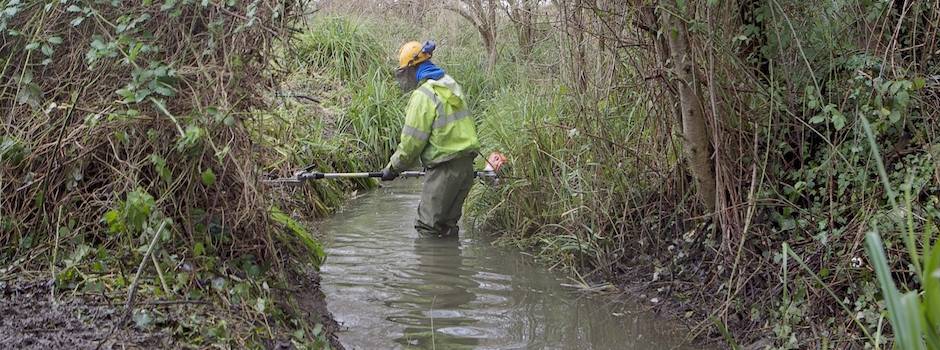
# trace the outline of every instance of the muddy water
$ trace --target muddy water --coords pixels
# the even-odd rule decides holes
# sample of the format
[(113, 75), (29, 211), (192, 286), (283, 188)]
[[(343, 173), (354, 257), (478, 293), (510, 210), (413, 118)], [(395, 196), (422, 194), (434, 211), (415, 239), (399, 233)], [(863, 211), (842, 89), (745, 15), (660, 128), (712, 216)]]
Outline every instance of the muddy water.
[(329, 307), (343, 327), (339, 337), (347, 349), (660, 349), (683, 348), (684, 328), (666, 322), (642, 311), (640, 306), (615, 303), (600, 297), (587, 297), (562, 285), (566, 281), (519, 252), (491, 247), (487, 240), (474, 233), (462, 233), (460, 239), (446, 240), (419, 238), (412, 226), (419, 197), (420, 183), (415, 180), (400, 181), (355, 200), (321, 228), (329, 238), (327, 263), (322, 267), (322, 284)]

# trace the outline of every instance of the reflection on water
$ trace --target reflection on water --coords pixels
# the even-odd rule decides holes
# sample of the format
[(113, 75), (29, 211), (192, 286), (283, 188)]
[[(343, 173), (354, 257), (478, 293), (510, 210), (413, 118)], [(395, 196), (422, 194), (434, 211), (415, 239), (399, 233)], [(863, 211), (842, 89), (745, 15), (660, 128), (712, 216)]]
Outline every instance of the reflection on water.
[(421, 185), (415, 181), (397, 181), (394, 185), (366, 195), (325, 223), (322, 228), (328, 239), (328, 259), (322, 270), (322, 281), (330, 309), (346, 330), (339, 336), (347, 349), (658, 349), (682, 348), (685, 329), (638, 310), (636, 306), (610, 302), (599, 298), (585, 298), (561, 286), (562, 280), (524, 255), (490, 246), (486, 240), (471, 233), (463, 233), (460, 239), (420, 238), (412, 227)]

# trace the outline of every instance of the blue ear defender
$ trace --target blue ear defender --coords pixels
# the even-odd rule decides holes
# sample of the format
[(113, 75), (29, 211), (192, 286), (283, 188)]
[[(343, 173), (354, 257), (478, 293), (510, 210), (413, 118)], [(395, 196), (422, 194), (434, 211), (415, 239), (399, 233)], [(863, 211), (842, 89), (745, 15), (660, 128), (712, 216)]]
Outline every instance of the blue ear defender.
[(429, 41), (425, 41), (422, 47), (421, 51), (428, 54), (432, 54), (433, 52), (436, 48), (436, 44), (434, 41), (428, 40)]

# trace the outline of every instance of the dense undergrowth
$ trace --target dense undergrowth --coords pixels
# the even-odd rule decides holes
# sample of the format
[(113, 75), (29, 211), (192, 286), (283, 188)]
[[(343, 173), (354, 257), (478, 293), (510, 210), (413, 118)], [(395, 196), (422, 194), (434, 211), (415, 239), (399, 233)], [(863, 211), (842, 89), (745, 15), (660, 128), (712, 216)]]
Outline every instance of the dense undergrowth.
[[(936, 55), (917, 48), (936, 47), (935, 37), (917, 35), (940, 9), (925, 3), (901, 10), (881, 2), (833, 2), (816, 12), (800, 2), (758, 2), (741, 17), (750, 22), (727, 31), (704, 21), (692, 34), (713, 47), (700, 58), (712, 99), (706, 109), (729, 105), (710, 120), (715, 164), (725, 204), (717, 216), (704, 212), (682, 159), (683, 140), (677, 130), (671, 103), (636, 82), (647, 73), (630, 63), (608, 66), (618, 87), (603, 86), (577, 93), (576, 81), (561, 73), (549, 85), (532, 83), (530, 70), (551, 62), (550, 54), (534, 62), (519, 62), (503, 56), (503, 65), (515, 65), (516, 83), (498, 84), (479, 110), (483, 143), (510, 155), (515, 178), (497, 191), (479, 189), (471, 199), (471, 217), (502, 233), (505, 241), (539, 251), (546, 260), (576, 269), (589, 278), (611, 280), (644, 293), (667, 296), (677, 301), (671, 308), (698, 321), (691, 336), (709, 332), (733, 344), (761, 344), (775, 348), (851, 348), (863, 343), (879, 348), (892, 341), (888, 319), (898, 311), (883, 312), (888, 291), (880, 289), (864, 245), (865, 232), (878, 229), (887, 247), (887, 265), (902, 289), (918, 291), (934, 270), (920, 270), (936, 240), (932, 223), (940, 219), (940, 143), (938, 136), (940, 93)], [(912, 318), (939, 313), (940, 305), (913, 301)], [(720, 11), (721, 6), (689, 5), (686, 14)], [(886, 48), (867, 40), (873, 34), (902, 44)], [(623, 49), (613, 57), (643, 59), (635, 50)], [(886, 165), (884, 182), (876, 164), (880, 157)], [(871, 144), (861, 118), (871, 120)], [(909, 193), (907, 206), (896, 193)], [(915, 237), (905, 246), (906, 232)], [(641, 16), (627, 9), (623, 16)], [(929, 291), (918, 298), (936, 298)], [(545, 41), (565, 40), (548, 35)], [(924, 322), (924, 330), (938, 325)], [(734, 37), (730, 43), (713, 41)]]
[[(364, 39), (356, 49), (344, 46), (359, 29), (343, 21), (307, 30), (303, 3), (259, 1), (226, 3), (175, 1), (137, 3), (60, 1), (55, 2), (7, 1), (0, 9), (0, 21), (3, 83), (0, 98), (4, 113), (0, 142), (0, 286), (32, 280), (54, 280), (53, 296), (66, 297), (93, 293), (121, 303), (135, 284), (141, 301), (166, 300), (170, 310), (146, 303), (133, 309), (131, 326), (169, 334), (179, 346), (259, 347), (285, 341), (301, 348), (323, 348), (330, 342), (320, 318), (326, 310), (302, 309), (311, 297), (288, 292), (302, 286), (317, 288), (307, 277), (325, 258), (316, 236), (299, 221), (322, 217), (340, 205), (349, 192), (374, 186), (374, 182), (322, 182), (296, 189), (268, 188), (257, 181), (265, 175), (285, 175), (310, 164), (321, 170), (353, 170), (378, 166), (393, 146), (388, 131), (398, 128), (401, 99), (392, 93), (390, 75), (384, 70), (384, 48)], [(178, 300), (211, 305), (185, 315), (172, 311)], [(351, 52), (357, 62), (374, 62), (352, 68), (337, 59)], [(373, 76), (355, 84), (349, 77)], [(144, 274), (135, 278), (139, 263)]]

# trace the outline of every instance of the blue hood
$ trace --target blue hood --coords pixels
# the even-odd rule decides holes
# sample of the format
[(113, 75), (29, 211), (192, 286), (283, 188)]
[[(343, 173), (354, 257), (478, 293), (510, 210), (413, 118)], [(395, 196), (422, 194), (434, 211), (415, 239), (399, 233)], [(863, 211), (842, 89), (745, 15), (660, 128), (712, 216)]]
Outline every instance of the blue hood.
[(439, 80), (446, 74), (444, 70), (434, 64), (429, 60), (428, 60), (421, 63), (418, 67), (416, 75), (416, 80), (420, 82), (421, 81), (427, 79)]

